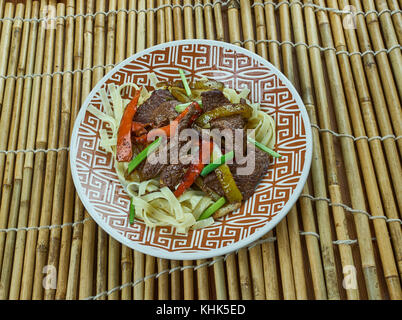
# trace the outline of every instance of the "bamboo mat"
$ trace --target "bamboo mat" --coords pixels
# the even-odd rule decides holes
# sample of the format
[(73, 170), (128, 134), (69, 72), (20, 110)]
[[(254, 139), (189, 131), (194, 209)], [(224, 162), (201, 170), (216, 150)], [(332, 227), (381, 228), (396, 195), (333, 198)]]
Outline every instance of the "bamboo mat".
[[(0, 197), (0, 299), (401, 299), (402, 251), (401, 213), (402, 205), (402, 117), (400, 100), (402, 96), (402, 0), (291, 0), (287, 1), (239, 0), (126, 0), (0, 1)], [(311, 174), (297, 204), (276, 228), (251, 246), (222, 257), (196, 261), (178, 261), (159, 259), (136, 252), (121, 245), (99, 228), (84, 209), (74, 189), (68, 161), (69, 136), (78, 110), (91, 89), (114, 65), (133, 54), (158, 43), (191, 38), (213, 39), (233, 43), (257, 53), (279, 68), (295, 84), (308, 110), (313, 128), (314, 150)]]

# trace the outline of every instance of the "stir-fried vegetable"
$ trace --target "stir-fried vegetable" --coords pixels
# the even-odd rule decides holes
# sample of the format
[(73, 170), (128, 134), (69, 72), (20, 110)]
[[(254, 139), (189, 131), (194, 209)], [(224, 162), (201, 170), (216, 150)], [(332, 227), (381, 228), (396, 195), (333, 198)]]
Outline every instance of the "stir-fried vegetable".
[(215, 80), (206, 79), (204, 80), (199, 80), (194, 83), (194, 88), (200, 90), (206, 91), (207, 90), (212, 90), (216, 89), (222, 91), (223, 91), (224, 87), (224, 84)]
[(248, 136), (247, 135), (247, 140), (252, 143), (254, 144), (263, 151), (264, 151), (272, 156), (276, 158), (280, 158), (283, 156), (268, 147), (262, 144)]
[[(186, 102), (188, 103), (183, 103), (176, 106), (175, 108), (176, 112), (180, 113), (184, 111), (188, 106), (192, 104), (192, 102)], [(198, 105), (201, 106), (202, 106), (202, 102), (201, 101), (197, 101)]]
[(146, 133), (147, 133), (146, 127), (152, 126), (150, 125), (152, 124), (148, 123), (132, 122), (132, 126), (131, 130), (135, 137), (136, 136), (142, 135)]
[(132, 143), (131, 139), (132, 127), (132, 121), (135, 114), (137, 110), (137, 106), (141, 91), (141, 89), (136, 91), (134, 97), (127, 106), (124, 111), (120, 124), (117, 137), (116, 156), (117, 161), (124, 162), (129, 162), (132, 158)]
[(170, 90), (171, 94), (179, 101), (183, 103), (190, 102), (191, 102), (191, 96), (188, 96), (185, 90), (185, 89), (177, 87), (171, 87)]
[(184, 70), (178, 69), (179, 72), (183, 83), (184, 88), (188, 97), (191, 97), (191, 91), (186, 78), (183, 71)]
[(134, 137), (135, 142), (142, 144), (146, 144), (149, 140), (150, 141), (157, 136), (162, 136), (171, 137), (175, 134), (179, 124), (188, 113), (192, 105), (196, 109), (196, 113), (189, 121), (188, 125), (195, 121), (195, 120), (202, 111), (197, 102), (193, 102), (180, 114), (173, 120), (170, 124), (160, 128), (153, 129), (149, 133), (142, 135), (139, 137)]
[(203, 114), (197, 119), (196, 124), (203, 128), (207, 128), (210, 121), (219, 118), (226, 117), (234, 115), (241, 115), (245, 118), (249, 118), (252, 116), (253, 108), (245, 104), (238, 104), (236, 105), (226, 105), (218, 107)]
[(236, 202), (238, 203), (230, 203), (222, 207), (213, 214), (213, 218), (216, 219), (217, 219), (226, 215), (227, 214), (232, 212), (240, 208), (241, 206), (241, 202)]
[(153, 142), (149, 145), (143, 150), (129, 163), (128, 168), (128, 174), (130, 174), (142, 161), (146, 159), (148, 155), (158, 148), (161, 142), (161, 137), (159, 137)]
[(235, 152), (231, 151), (226, 154), (221, 156), (220, 156), (218, 160), (211, 163), (206, 166), (205, 167), (201, 173), (201, 176), (204, 177), (208, 174), (213, 171), (220, 166), (225, 163), (234, 158), (234, 153)]
[(181, 182), (173, 194), (178, 197), (184, 193), (195, 181), (202, 171), (210, 155), (213, 148), (213, 143), (209, 141), (202, 141), (198, 159), (195, 163), (190, 164), (190, 166), (186, 172), (182, 182)]
[(211, 216), (226, 203), (226, 199), (223, 197), (222, 197), (214, 203), (205, 210), (200, 216), (198, 220), (201, 220), (209, 218)]
[(215, 173), (220, 183), (226, 198), (229, 202), (230, 203), (241, 202), (243, 198), (243, 197), (235, 182), (232, 174), (227, 164), (222, 164), (222, 165), (215, 169)]
[(132, 224), (134, 223), (135, 213), (135, 208), (132, 202), (132, 198), (130, 201), (129, 221), (131, 225)]

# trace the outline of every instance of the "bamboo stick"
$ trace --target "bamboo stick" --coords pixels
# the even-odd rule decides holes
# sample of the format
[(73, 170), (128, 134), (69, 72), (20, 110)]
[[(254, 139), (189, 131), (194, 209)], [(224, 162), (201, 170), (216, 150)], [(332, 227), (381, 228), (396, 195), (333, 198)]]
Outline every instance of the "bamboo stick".
[(197, 260), (195, 265), (199, 266), (203, 264), (205, 264), (204, 266), (197, 268), (196, 272), (197, 278), (197, 287), (198, 297), (197, 295), (198, 300), (208, 300), (209, 298), (209, 289), (208, 268), (209, 264), (207, 264), (209, 261), (205, 259), (201, 259), (203, 260)]
[[(253, 52), (255, 52), (254, 34), (254, 31), (252, 25), (252, 18), (251, 13), (250, 0), (240, 0), (240, 5), (242, 29), (244, 40), (245, 41), (244, 46), (247, 49)], [(246, 41), (249, 40), (251, 41)]]
[(156, 260), (154, 256), (146, 255), (145, 270), (144, 291), (144, 300), (153, 300), (155, 296), (155, 277), (153, 276), (155, 272), (155, 264)]
[[(378, 289), (378, 279), (373, 254), (373, 250), (367, 217), (360, 214), (354, 216), (358, 235), (362, 258), (364, 266), (366, 278), (366, 283), (367, 289), (371, 298), (376, 299), (380, 298), (380, 293)], [(311, 64), (313, 67), (313, 75), (314, 83), (318, 89), (323, 86), (321, 58), (320, 54), (314, 46), (309, 49), (310, 53)], [(318, 32), (313, 11), (307, 6), (305, 10), (308, 41), (310, 45), (318, 45)], [(359, 173), (351, 170), (348, 176), (353, 179), (354, 185), (349, 186), (350, 192), (352, 199), (353, 206), (361, 210), (365, 210), (364, 200), (362, 199), (363, 191), (359, 190), (360, 194), (355, 190), (360, 187), (355, 175)], [(330, 125), (328, 119), (328, 113), (327, 98), (323, 87), (320, 91), (321, 96), (317, 95), (318, 90), (316, 90), (319, 114), (320, 123), (324, 124), (325, 128)], [(337, 186), (337, 180), (332, 180), (337, 177), (334, 175), (329, 175), (331, 185)], [(327, 156), (334, 153), (328, 150), (325, 154)], [(304, 3), (312, 3), (308, 1)]]
[[(57, 74), (52, 79), (51, 95), (49, 102), (46, 101), (47, 108), (44, 112), (47, 116), (42, 119), (39, 115), (39, 125), (37, 136), (38, 145), (55, 149), (58, 145), (59, 132), (58, 130), (60, 115), (61, 75)], [(56, 164), (57, 153), (53, 151), (47, 153), (46, 161), (44, 185), (41, 212), (40, 225), (49, 225), (52, 219), (52, 212), (53, 192), (55, 184)], [(43, 284), (42, 274), (48, 259), (49, 247), (49, 236), (50, 230), (46, 228), (39, 231), (36, 255), (32, 298), (36, 300), (43, 299)], [(63, 61), (64, 27), (64, 19), (60, 18), (55, 21), (55, 30), (53, 30), (55, 40), (50, 49), (54, 55), (50, 63), (54, 63), (54, 72), (61, 72), (63, 69)], [(50, 2), (48, 6), (55, 6), (56, 12), (56, 16), (63, 16), (65, 12), (65, 3)], [(57, 269), (57, 265), (52, 264), (46, 266)], [(50, 106), (50, 115), (48, 113)], [(57, 216), (56, 219), (61, 220)], [(48, 92), (43, 93), (48, 95)]]
[[(177, 6), (173, 9), (173, 13), (174, 29), (174, 36), (176, 40), (181, 40), (184, 38), (183, 33), (184, 28), (183, 25), (183, 19), (181, 10), (177, 5), (180, 5), (181, 1), (179, 0), (172, 0), (173, 5)], [(169, 4), (170, 0), (165, 0), (165, 4)]]
[[(373, 110), (367, 84), (364, 77), (357, 77), (363, 73), (362, 61), (360, 57), (350, 58), (356, 81), (357, 92), (359, 96), (355, 93), (349, 91), (354, 87), (349, 82), (352, 77), (352, 71), (347, 58), (339, 56), (338, 59), (340, 63), (342, 71), (344, 85), (355, 135), (361, 136), (365, 135), (363, 119), (364, 118), (369, 135), (378, 134), (376, 126), (372, 124)], [(369, 161), (371, 157), (367, 140), (361, 140), (357, 142), (360, 158), (362, 163), (369, 163), (363, 167), (365, 168), (362, 175), (366, 176), (366, 185), (372, 185), (373, 195), (370, 191), (366, 192), (375, 199), (377, 204), (381, 204), (380, 193), (387, 217), (391, 219), (398, 219), (398, 212), (396, 204), (394, 200), (391, 184), (389, 180), (385, 161), (379, 141), (372, 141), (370, 145), (377, 176), (375, 176), (373, 165)], [(400, 274), (402, 269), (402, 256), (401, 247), (402, 236), (400, 224), (392, 222), (389, 225), (392, 240), (394, 245), (396, 260), (399, 266)], [(335, 44), (337, 48), (341, 48), (346, 49), (346, 42), (343, 34), (337, 29), (342, 24), (337, 16), (330, 15), (332, 27), (339, 32), (334, 31)], [(360, 112), (358, 98), (363, 102), (362, 105), (364, 112)], [(337, 8), (336, 1), (329, 1), (330, 5)], [(379, 188), (375, 188), (378, 180)]]
[(395, 0), (389, 0), (387, 1), (389, 9), (394, 12), (395, 12), (392, 16), (393, 24), (396, 34), (398, 38), (398, 42), (401, 43), (402, 43), (402, 13), (397, 11), (400, 11), (400, 7), (397, 1)]
[(168, 300), (169, 298), (169, 274), (167, 271), (169, 267), (169, 260), (157, 258), (158, 274), (160, 274), (161, 275), (157, 278), (158, 284), (158, 291), (157, 289), (158, 295), (158, 299), (161, 300)]
[(179, 261), (175, 260), (170, 260), (170, 268), (171, 270), (175, 269), (175, 271), (171, 272), (170, 271), (171, 277), (171, 296), (170, 296), (172, 300), (180, 300), (181, 298), (181, 271), (178, 269), (181, 268), (180, 263)]
[(189, 260), (184, 260), (183, 263), (183, 290), (184, 300), (193, 300), (194, 298), (194, 278), (193, 265), (193, 261)]
[(222, 6), (220, 3), (216, 2), (213, 7), (214, 13), (215, 26), (216, 34), (216, 40), (219, 41), (224, 41), (225, 39), (225, 35), (223, 19), (222, 14)]
[[(33, 168), (33, 180), (32, 184), (36, 187), (32, 189), (30, 208), (30, 221), (29, 225), (34, 226), (38, 225), (40, 217), (40, 210), (42, 197), (44, 169), (45, 169), (45, 153), (36, 153), (34, 162), (34, 154), (28, 153), (25, 160), (25, 166)], [(39, 115), (37, 121), (32, 121), (35, 126), (35, 132), (32, 137), (35, 148), (46, 149), (46, 143), (42, 140), (47, 140), (44, 136), (46, 131), (41, 128), (42, 125), (47, 128), (48, 123), (46, 117), (48, 114), (48, 109), (50, 102), (50, 92), (52, 80), (50, 76), (45, 76), (41, 79), (42, 83), (41, 89), (36, 85), (33, 95), (34, 102), (31, 101), (31, 104), (39, 103)], [(40, 247), (36, 248), (38, 231), (34, 230), (27, 238), (24, 262), (23, 275), (20, 296), (21, 299), (31, 299), (32, 295), (33, 277), (35, 265), (35, 253), (36, 249), (40, 250)], [(40, 27), (45, 41), (45, 46), (43, 50), (43, 72), (48, 73), (52, 72), (54, 40), (54, 30), (45, 30), (47, 22), (43, 22)], [(43, 1), (41, 4), (41, 11), (43, 17), (43, 8), (47, 3)], [(53, 1), (48, 4), (52, 4), (55, 5)]]
[(136, 19), (137, 18), (135, 10), (137, 5), (137, 1), (133, 0), (129, 0), (128, 3), (128, 9), (131, 11), (128, 13), (127, 24), (127, 54), (126, 52), (127, 57), (129, 57), (135, 53), (136, 33), (136, 26), (137, 28)]
[(199, 6), (202, 5), (202, 0), (194, 0), (194, 4), (195, 8), (194, 10), (195, 26), (195, 37), (199, 39), (205, 39), (203, 12), (202, 8)]
[[(82, 232), (82, 246), (79, 270), (79, 290), (78, 295), (79, 299), (84, 299), (93, 294), (94, 270), (95, 239), (96, 223), (90, 217), (87, 211), (84, 211), (84, 217), (89, 220), (84, 225)], [(85, 25), (83, 33), (84, 37), (83, 68), (87, 69), (92, 67), (93, 45), (93, 18), (92, 14), (94, 10), (95, 6), (94, 0), (90, 0), (86, 2), (86, 8), (85, 13), (88, 14), (85, 20)], [(89, 94), (93, 84), (91, 84), (92, 76), (92, 71), (89, 70), (84, 71), (82, 76), (81, 99), (80, 105), (82, 105)], [(83, 206), (79, 198), (75, 198), (76, 208), (79, 212), (82, 212)]]
[(185, 28), (184, 29), (184, 38), (186, 39), (190, 39), (194, 38), (193, 12), (192, 8), (188, 6), (192, 5), (192, 1), (190, 0), (183, 0), (183, 5), (185, 6), (183, 10), (184, 24)]
[[(17, 225), (21, 187), (21, 180), (15, 180), (14, 169), (16, 154), (8, 154), (6, 161), (4, 187), (9, 188), (11, 194), (11, 187), (13, 188), (12, 193), (9, 197), (10, 205), (4, 200), (7, 198), (5, 190), (1, 199), (0, 216), (8, 214), (4, 210), (8, 210), (3, 207), (9, 207), (9, 214), (8, 228), (15, 228)], [(8, 144), (8, 150), (14, 150), (20, 144), (17, 140), (19, 131), (21, 131), (23, 143), (27, 140), (24, 137), (24, 126), (26, 126), (27, 112), (27, 108), (21, 104), (23, 96), (23, 89), (24, 81), (20, 77), (15, 84), (15, 92), (13, 102), (13, 109), (12, 122), (10, 128), (10, 136)], [(6, 235), (4, 254), (3, 264), (1, 268), (0, 289), (0, 300), (7, 299), (9, 294), (13, 257), (15, 246), (16, 232), (11, 232)], [(26, 56), (29, 38), (29, 31), (30, 27), (29, 22), (19, 23), (17, 19), (13, 26), (14, 32), (22, 32), (21, 39), (21, 49), (17, 65), (14, 72), (15, 74), (20, 75), (25, 71), (27, 60)], [(32, 1), (26, 2), (24, 18), (30, 18), (32, 9)], [(24, 4), (17, 4), (16, 13), (16, 18), (20, 11), (24, 9)], [(8, 96), (6, 83), (5, 103)], [(22, 122), (22, 128), (19, 126)]]
[[(32, 169), (24, 167), (25, 153), (17, 153), (16, 160), (14, 186), (18, 186), (22, 184), (21, 191), (14, 187), (13, 192), (13, 199), (19, 202), (18, 224), (18, 228), (26, 227), (28, 223), (29, 202), (31, 190)], [(25, 250), (25, 241), (28, 234), (25, 230), (17, 231), (10, 287), (9, 299), (15, 300), (19, 298), (21, 284), (24, 254)], [(33, 83), (37, 84), (38, 80), (34, 81), (31, 77), (24, 80), (24, 87), (22, 103), (25, 107), (22, 112), (20, 130), (19, 135), (18, 148), (23, 149), (29, 147), (29, 133), (34, 130), (29, 131), (29, 125), (36, 119), (32, 118), (31, 105), (31, 94), (33, 92)], [(30, 36), (29, 40), (28, 51), (37, 53), (37, 55), (27, 55), (26, 72), (30, 74), (37, 70), (41, 70), (42, 66), (43, 38), (37, 37), (38, 31), (38, 24), (35, 22), (30, 22)], [(39, 1), (32, 2), (32, 18), (38, 18), (39, 14)], [(19, 72), (25, 72), (22, 66), (18, 68)], [(38, 41), (39, 48), (35, 47)]]
[(165, 34), (166, 40), (164, 41), (169, 42), (170, 42), (174, 40), (174, 36), (173, 17), (173, 12), (171, 7), (171, 1), (169, 0), (165, 0), (161, 1), (162, 6), (163, 5), (167, 5), (166, 6), (164, 10), (165, 24), (165, 29), (166, 33)]
[(228, 14), (229, 35), (229, 39), (231, 43), (241, 46), (239, 42), (241, 38), (240, 33), (239, 12), (239, 7), (240, 9), (239, 3), (235, 0), (231, 0), (228, 4), (228, 9), (227, 16)]
[(147, 47), (150, 47), (154, 45), (156, 41), (155, 36), (156, 31), (154, 21), (155, 14), (153, 10), (148, 10), (154, 8), (154, 1), (156, 0), (147, 0), (147, 5), (146, 22), (147, 20), (146, 29), (146, 33)]
[[(98, 226), (97, 231), (97, 240), (96, 273), (96, 293), (97, 295), (107, 290), (107, 258), (108, 236), (102, 228)], [(106, 17), (101, 14), (95, 16), (94, 33), (94, 47), (93, 64), (96, 66), (105, 65), (105, 37)], [(98, 68), (94, 69), (93, 73), (92, 82), (94, 85), (100, 81), (104, 74), (103, 66)], [(98, 0), (96, 3), (96, 12), (101, 12), (106, 10), (106, 0)], [(103, 295), (98, 298), (100, 300), (105, 300), (107, 296)]]
[(213, 266), (214, 276), (215, 287), (216, 297), (217, 300), (227, 300), (227, 295), (225, 279), (225, 273), (224, 264), (221, 258), (222, 257), (216, 257), (212, 259), (214, 260), (214, 262)]
[[(157, 12), (156, 22), (157, 34), (157, 44), (163, 43), (166, 41), (166, 37), (165, 30), (166, 32), (165, 16), (165, 11), (162, 9), (158, 9)], [(157, 0), (157, 7), (161, 7), (164, 3), (164, 0)]]
[(204, 9), (205, 25), (205, 29), (206, 39), (209, 39), (214, 40), (215, 38), (214, 25), (213, 20), (213, 16), (212, 7), (208, 4), (211, 4), (211, 0), (204, 0), (203, 5), (204, 3)]
[[(0, 0), (0, 18), (3, 18), (4, 11), (5, 5), (5, 0)], [(2, 29), (2, 24), (0, 21), (0, 33)]]
[[(9, 49), (11, 38), (11, 33), (13, 22), (7, 19), (13, 18), (14, 14), (15, 6), (15, 2), (6, 2), (4, 10), (4, 17), (5, 19), (2, 24), (0, 46), (0, 75), (5, 76), (6, 74), (9, 55)], [(2, 104), (4, 92), (5, 79), (0, 77), (0, 113), (2, 110)], [(3, 170), (3, 165), (1, 165), (0, 176), (0, 181), (2, 181)], [(1, 163), (4, 163), (3, 155), (0, 159), (3, 159)], [(1, 192), (0, 195), (1, 198)]]
[(138, 0), (138, 12), (139, 10), (137, 17), (137, 52), (141, 51), (145, 49), (146, 37), (145, 39), (146, 29), (146, 15), (144, 11), (146, 7), (146, 3), (145, 0)]
[(143, 300), (144, 298), (144, 281), (139, 281), (144, 278), (145, 273), (144, 266), (144, 254), (141, 253), (137, 251), (134, 251), (134, 283), (138, 283), (134, 286), (134, 289), (133, 296), (135, 300)]
[[(13, 102), (15, 86), (15, 78), (8, 78), (5, 83), (4, 96), (2, 103), (0, 122), (0, 126), (2, 129), (0, 133), (0, 150), (5, 150), (8, 144), (8, 140), (13, 140), (15, 137), (11, 133), (15, 134), (16, 128), (11, 127), (11, 132), (10, 130), (13, 112), (13, 110), (18, 112), (20, 110), (14, 110), (13, 106)], [(9, 218), (13, 219), (9, 213), (12, 189), (12, 173), (13, 169), (10, 164), (11, 159), (9, 155), (6, 162), (6, 154), (0, 154), (0, 178), (3, 183), (2, 190), (0, 217), (0, 228), (6, 228), (8, 223)], [(7, 73), (11, 75), (15, 75), (17, 71), (19, 53), (21, 42), (21, 35), (22, 25), (21, 20), (17, 21), (12, 25), (11, 34), (12, 32), (11, 45), (9, 48), (9, 57)], [(0, 233), (0, 270), (2, 267), (4, 248), (6, 233)], [(15, 14), (15, 18), (23, 18), (24, 14), (24, 4), (20, 4), (16, 6)], [(18, 113), (13, 115), (19, 117)], [(3, 180), (3, 175), (5, 172), (4, 181)], [(13, 143), (15, 146), (16, 142)]]
[(296, 296), (297, 300), (307, 300), (307, 293), (303, 255), (301, 245), (299, 230), (300, 230), (299, 225), (296, 206), (294, 206), (290, 211), (287, 216), (287, 220), (288, 224), (291, 253), (293, 268), (294, 279), (295, 283)]

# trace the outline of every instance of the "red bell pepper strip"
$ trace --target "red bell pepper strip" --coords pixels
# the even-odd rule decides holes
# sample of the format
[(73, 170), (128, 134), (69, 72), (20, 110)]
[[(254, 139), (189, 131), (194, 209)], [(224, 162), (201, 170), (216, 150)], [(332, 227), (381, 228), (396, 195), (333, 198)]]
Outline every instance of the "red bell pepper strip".
[(146, 127), (152, 125), (149, 123), (144, 123), (136, 122), (132, 122), (132, 128), (131, 126), (132, 133), (135, 136), (139, 136), (147, 133)]
[(163, 127), (151, 130), (148, 134), (144, 134), (138, 137), (134, 137), (134, 141), (141, 144), (145, 144), (150, 141), (151, 141), (157, 136), (165, 136), (168, 138), (174, 135), (177, 129), (179, 123), (188, 113), (192, 105), (196, 108), (197, 112), (190, 120), (189, 125), (197, 119), (198, 115), (202, 110), (198, 103), (195, 102), (190, 105), (169, 124)]
[(213, 147), (213, 141), (201, 141), (201, 148), (199, 154), (199, 158), (196, 162), (191, 164), (186, 172), (182, 182), (179, 185), (173, 194), (177, 197), (180, 197), (195, 181), (202, 171), (204, 167), (206, 162), (210, 159), (210, 155), (212, 151)]
[(132, 121), (135, 114), (137, 110), (137, 106), (141, 91), (141, 87), (140, 89), (136, 91), (134, 97), (127, 106), (124, 111), (119, 127), (117, 140), (116, 155), (117, 161), (122, 162), (127, 162), (131, 160), (132, 156), (132, 143), (131, 139), (132, 127)]

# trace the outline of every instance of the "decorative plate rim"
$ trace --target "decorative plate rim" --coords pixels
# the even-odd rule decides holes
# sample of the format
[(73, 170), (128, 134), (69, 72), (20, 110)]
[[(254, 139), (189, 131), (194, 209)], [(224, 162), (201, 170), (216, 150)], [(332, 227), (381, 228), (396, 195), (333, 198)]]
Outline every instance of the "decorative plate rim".
[[(121, 243), (135, 250), (158, 258), (180, 260), (191, 260), (204, 259), (224, 255), (238, 250), (259, 239), (274, 228), (288, 213), (299, 198), (309, 174), (312, 160), (312, 135), (310, 119), (304, 104), (299, 94), (291, 82), (286, 78), (284, 74), (268, 61), (260, 56), (246, 49), (229, 43), (212, 40), (196, 39), (190, 40), (181, 40), (173, 41), (161, 44), (148, 48), (133, 55), (118, 64), (110, 71), (97, 83), (83, 103), (75, 120), (74, 126), (70, 141), (70, 166), (74, 184), (77, 192), (86, 210), (99, 226), (107, 233)], [(77, 172), (76, 159), (78, 150), (75, 143), (80, 125), (84, 117), (90, 102), (102, 85), (118, 70), (130, 62), (140, 57), (153, 51), (181, 45), (191, 45), (193, 44), (209, 45), (211, 46), (215, 45), (241, 53), (269, 67), (272, 71), (286, 86), (292, 94), (299, 108), (302, 120), (305, 126), (306, 138), (306, 148), (304, 164), (300, 178), (294, 190), (289, 199), (279, 212), (265, 225), (252, 234), (241, 240), (223, 247), (204, 251), (178, 251), (172, 252), (162, 249), (140, 244), (125, 237), (105, 223), (95, 211), (93, 206), (85, 195), (81, 186)]]

